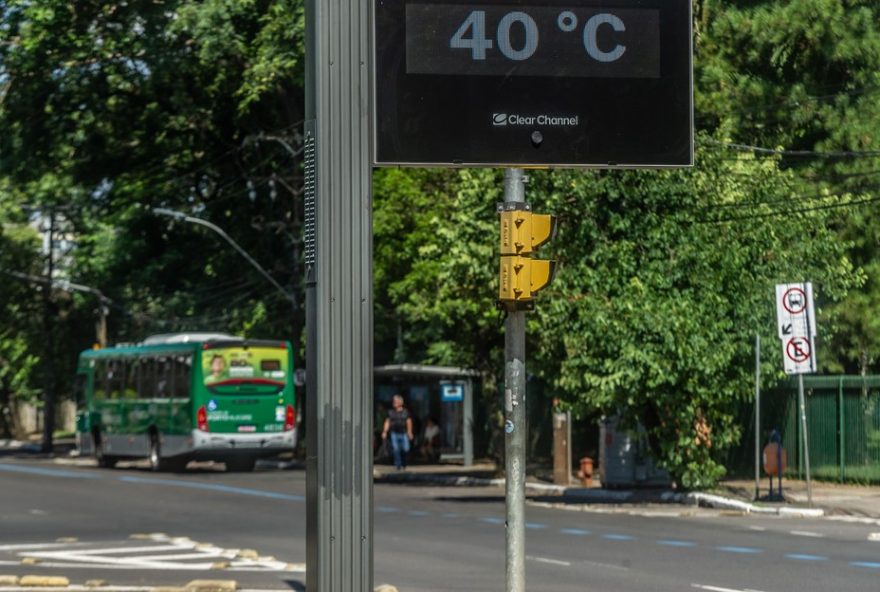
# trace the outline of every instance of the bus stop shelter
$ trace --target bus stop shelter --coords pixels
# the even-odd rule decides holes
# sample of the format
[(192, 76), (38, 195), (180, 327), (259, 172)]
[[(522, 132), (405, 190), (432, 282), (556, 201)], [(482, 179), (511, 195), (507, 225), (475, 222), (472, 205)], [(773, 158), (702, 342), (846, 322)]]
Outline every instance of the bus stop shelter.
[(481, 375), (476, 370), (438, 366), (407, 364), (397, 364), (374, 368), (375, 390), (376, 425), (381, 426), (394, 394), (402, 394), (415, 423), (416, 438), (420, 437), (424, 424), (429, 418), (439, 425), (441, 434), (440, 461), (461, 461), (466, 466), (471, 466), (474, 460), (473, 443), (473, 413), (474, 381)]

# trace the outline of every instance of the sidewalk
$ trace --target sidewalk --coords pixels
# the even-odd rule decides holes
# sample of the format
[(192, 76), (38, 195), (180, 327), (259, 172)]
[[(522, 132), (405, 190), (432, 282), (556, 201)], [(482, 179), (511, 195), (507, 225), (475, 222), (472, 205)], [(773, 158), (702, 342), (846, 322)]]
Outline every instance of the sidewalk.
[[(596, 479), (592, 488), (580, 487), (574, 479), (571, 486), (560, 486), (530, 478), (526, 482), (527, 493), (534, 496), (554, 496), (564, 503), (632, 505), (663, 504), (696, 505), (746, 513), (809, 517), (826, 515), (843, 518), (880, 520), (880, 487), (874, 487), (813, 482), (813, 506), (808, 505), (806, 483), (802, 481), (783, 481), (786, 503), (754, 502), (754, 481), (740, 480), (726, 480), (710, 492), (681, 493), (670, 489), (602, 489)], [(490, 463), (483, 463), (468, 467), (457, 465), (416, 465), (397, 472), (392, 465), (374, 465), (374, 480), (378, 483), (428, 483), (440, 486), (503, 487), (505, 478), (499, 477), (495, 465)], [(768, 484), (765, 479), (761, 484), (761, 495), (767, 494)]]
[[(872, 486), (846, 485), (812, 481), (813, 506), (825, 510), (826, 515), (859, 517), (880, 519), (880, 487)], [(754, 498), (754, 481), (742, 480), (727, 480), (722, 482), (716, 491), (737, 499), (750, 500)], [(787, 503), (805, 507), (808, 503), (806, 481), (783, 480), (783, 493)], [(769, 482), (765, 477), (760, 483), (761, 496), (768, 494)]]

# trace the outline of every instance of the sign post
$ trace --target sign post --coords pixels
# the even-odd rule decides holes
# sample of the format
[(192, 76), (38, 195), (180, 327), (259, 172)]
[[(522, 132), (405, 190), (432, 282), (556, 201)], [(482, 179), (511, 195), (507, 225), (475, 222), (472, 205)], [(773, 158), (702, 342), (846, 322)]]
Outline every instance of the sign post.
[(798, 374), (798, 399), (802, 438), (802, 445), (809, 503), (812, 506), (812, 493), (808, 438), (803, 380), (803, 374), (816, 372), (816, 359), (815, 344), (816, 328), (812, 286), (810, 282), (791, 284), (776, 285), (777, 326), (783, 349), (784, 369), (786, 374)]

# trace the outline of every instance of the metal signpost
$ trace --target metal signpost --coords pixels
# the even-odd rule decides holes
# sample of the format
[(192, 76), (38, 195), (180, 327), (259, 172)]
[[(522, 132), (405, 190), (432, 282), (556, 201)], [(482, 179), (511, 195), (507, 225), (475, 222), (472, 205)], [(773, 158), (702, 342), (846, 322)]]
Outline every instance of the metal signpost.
[(814, 310), (812, 284), (807, 283), (781, 284), (776, 286), (777, 326), (782, 345), (785, 373), (798, 375), (798, 396), (801, 425), (803, 453), (809, 505), (812, 505), (812, 490), (805, 402), (804, 395), (803, 374), (816, 372), (816, 355), (815, 346), (816, 326)]

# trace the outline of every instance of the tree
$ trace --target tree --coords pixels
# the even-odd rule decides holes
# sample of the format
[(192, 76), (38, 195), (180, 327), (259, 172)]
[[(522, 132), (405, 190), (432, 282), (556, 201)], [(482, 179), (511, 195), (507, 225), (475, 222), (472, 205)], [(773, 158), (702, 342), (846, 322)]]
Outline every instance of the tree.
[[(880, 288), (873, 273), (878, 255), (876, 237), (878, 159), (880, 155), (880, 33), (880, 8), (870, 0), (807, 0), (796, 2), (761, 0), (746, 3), (714, 2), (697, 2), (699, 37), (696, 65), (698, 123), (721, 130), (733, 143), (759, 146), (781, 152), (781, 166), (799, 172), (799, 194), (810, 198), (779, 205), (779, 209), (855, 204), (846, 214), (833, 219), (841, 239), (852, 245), (847, 256), (867, 273), (864, 286), (824, 311), (821, 333), (828, 345), (822, 366), (832, 371), (866, 371), (880, 353), (880, 336), (873, 326), (880, 303)], [(737, 147), (715, 144), (715, 149), (729, 152)]]

